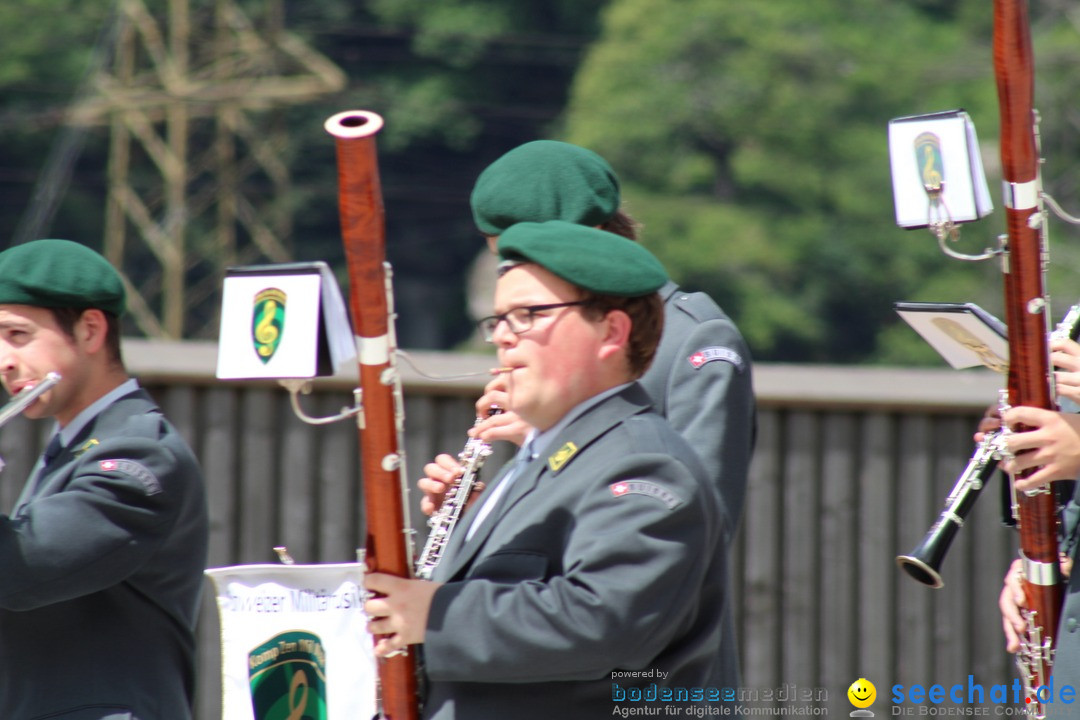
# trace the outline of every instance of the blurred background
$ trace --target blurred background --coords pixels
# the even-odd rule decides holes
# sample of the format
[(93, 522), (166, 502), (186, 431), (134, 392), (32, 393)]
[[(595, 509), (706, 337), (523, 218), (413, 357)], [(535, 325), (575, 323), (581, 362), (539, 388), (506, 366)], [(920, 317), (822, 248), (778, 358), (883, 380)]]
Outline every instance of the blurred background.
[[(1001, 317), (1000, 268), (946, 259), (926, 231), (903, 231), (894, 225), (885, 128), (893, 117), (964, 107), (975, 121), (995, 205), (1000, 206), (996, 95), (991, 60), (991, 12), (984, 0), (773, 0), (756, 3), (721, 0), (131, 0), (91, 3), (68, 0), (28, 0), (0, 7), (0, 240), (5, 246), (37, 237), (67, 237), (95, 246), (123, 267), (137, 293), (127, 333), (151, 337), (216, 338), (222, 272), (228, 265), (319, 259), (329, 261), (345, 284), (337, 210), (334, 148), (321, 123), (340, 109), (369, 109), (386, 118), (378, 141), (387, 219), (388, 256), (395, 269), (399, 341), (406, 348), (468, 349), (473, 341), (466, 279), (483, 246), (467, 207), (473, 180), (490, 161), (521, 142), (549, 137), (583, 144), (607, 157), (623, 180), (626, 207), (645, 226), (643, 239), (684, 286), (710, 292), (741, 326), (757, 360), (804, 363), (943, 364), (892, 311), (893, 300), (974, 301)], [(1080, 8), (1066, 0), (1042, 0), (1032, 6), (1046, 188), (1068, 209), (1080, 208), (1077, 186), (1080, 169)], [(1080, 293), (1077, 231), (1053, 221), (1050, 287), (1057, 317)], [(960, 250), (979, 252), (1005, 229), (1001, 211), (964, 229)]]

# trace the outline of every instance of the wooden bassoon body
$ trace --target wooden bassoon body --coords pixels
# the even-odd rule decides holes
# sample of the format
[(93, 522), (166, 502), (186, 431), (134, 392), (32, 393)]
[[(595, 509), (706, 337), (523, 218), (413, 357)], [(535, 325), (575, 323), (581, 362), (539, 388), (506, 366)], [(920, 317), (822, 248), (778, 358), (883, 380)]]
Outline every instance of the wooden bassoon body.
[[(325, 129), (336, 138), (340, 218), (350, 286), (350, 307), (357, 343), (362, 404), (359, 434), (365, 513), (365, 563), (370, 571), (411, 578), (413, 570), (412, 543), (401, 447), (404, 418), (400, 379), (396, 367), (389, 266), (385, 261), (385, 221), (374, 137), (383, 125), (382, 117), (366, 111), (346, 111), (327, 119)], [(379, 716), (391, 720), (414, 720), (419, 717), (416, 653), (407, 651), (379, 660)]]
[[(1055, 409), (1048, 345), (1050, 307), (1045, 289), (1045, 275), (1048, 256), (1044, 234), (1034, 93), (1034, 63), (1026, 0), (994, 0), (994, 66), (999, 100), (1001, 157), (1007, 236), (1003, 257), (1005, 304), (1009, 344), (1008, 404)], [(1028, 631), (1017, 657), (1030, 703), (1037, 704), (1036, 716), (1044, 715), (1034, 691), (1052, 675), (1053, 651), (1064, 596), (1059, 569), (1059, 509), (1055, 493), (1047, 489), (1031, 492), (1016, 492), (1014, 513), (1018, 523), (1025, 592), (1028, 603)]]

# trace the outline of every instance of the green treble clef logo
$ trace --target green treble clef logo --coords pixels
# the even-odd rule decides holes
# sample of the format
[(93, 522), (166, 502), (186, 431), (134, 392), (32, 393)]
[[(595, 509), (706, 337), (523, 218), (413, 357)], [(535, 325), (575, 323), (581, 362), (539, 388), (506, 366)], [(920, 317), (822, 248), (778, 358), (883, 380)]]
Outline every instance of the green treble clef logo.
[(944, 178), (943, 160), (939, 136), (930, 132), (923, 132), (918, 135), (914, 141), (916, 156), (916, 160), (924, 187), (928, 193), (939, 193), (943, 190)]
[(261, 291), (255, 296), (252, 326), (252, 335), (254, 347), (257, 355), (264, 365), (268, 362), (277, 350), (281, 340), (285, 318), (286, 295), (282, 290), (275, 288), (268, 288)]

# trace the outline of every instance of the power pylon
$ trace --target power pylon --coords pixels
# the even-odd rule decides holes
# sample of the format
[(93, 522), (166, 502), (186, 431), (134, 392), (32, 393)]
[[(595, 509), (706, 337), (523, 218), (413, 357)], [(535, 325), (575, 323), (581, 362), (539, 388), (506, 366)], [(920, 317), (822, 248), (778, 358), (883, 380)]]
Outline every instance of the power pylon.
[(216, 297), (224, 270), (228, 265), (290, 261), (291, 211), (285, 201), (290, 184), (284, 150), (287, 145), (285, 132), (273, 124), (272, 108), (303, 102), (344, 88), (346, 78), (336, 65), (282, 28), (281, 0), (267, 0), (265, 27), (258, 28), (233, 0), (206, 0), (193, 14), (190, 0), (167, 0), (167, 21), (155, 16), (144, 0), (120, 0), (113, 64), (96, 78), (94, 92), (72, 109), (72, 123), (109, 127), (108, 197), (104, 233), (104, 254), (128, 279), (130, 311), (141, 331), (150, 337), (202, 336), (216, 321), (216, 308), (206, 306)]

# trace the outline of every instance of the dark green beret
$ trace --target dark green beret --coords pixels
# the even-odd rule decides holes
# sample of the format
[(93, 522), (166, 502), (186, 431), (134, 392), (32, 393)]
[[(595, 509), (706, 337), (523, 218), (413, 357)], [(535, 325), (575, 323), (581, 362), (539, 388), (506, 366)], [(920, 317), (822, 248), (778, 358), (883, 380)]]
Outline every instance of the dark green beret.
[(564, 221), (550, 221), (542, 223), (518, 223), (501, 234), (497, 246), (499, 254), (503, 260), (532, 262), (543, 267), (559, 277), (579, 287), (599, 294), (630, 297), (646, 295), (656, 291), (668, 281), (665, 269), (654, 255), (636, 242), (602, 230)]
[(56, 239), (42, 239), (14, 246), (0, 253), (0, 304), (17, 304), (51, 308), (95, 308), (120, 316), (125, 310), (125, 291), (120, 275), (104, 257), (88, 247), (72, 241)]
[(614, 172), (604, 159), (590, 150), (563, 142), (543, 140), (526, 143), (508, 152), (483, 171), (476, 182), (470, 201), (475, 223), (484, 235), (498, 235), (516, 223), (560, 220), (597, 227), (609, 220), (616, 214), (620, 204), (619, 182)]

